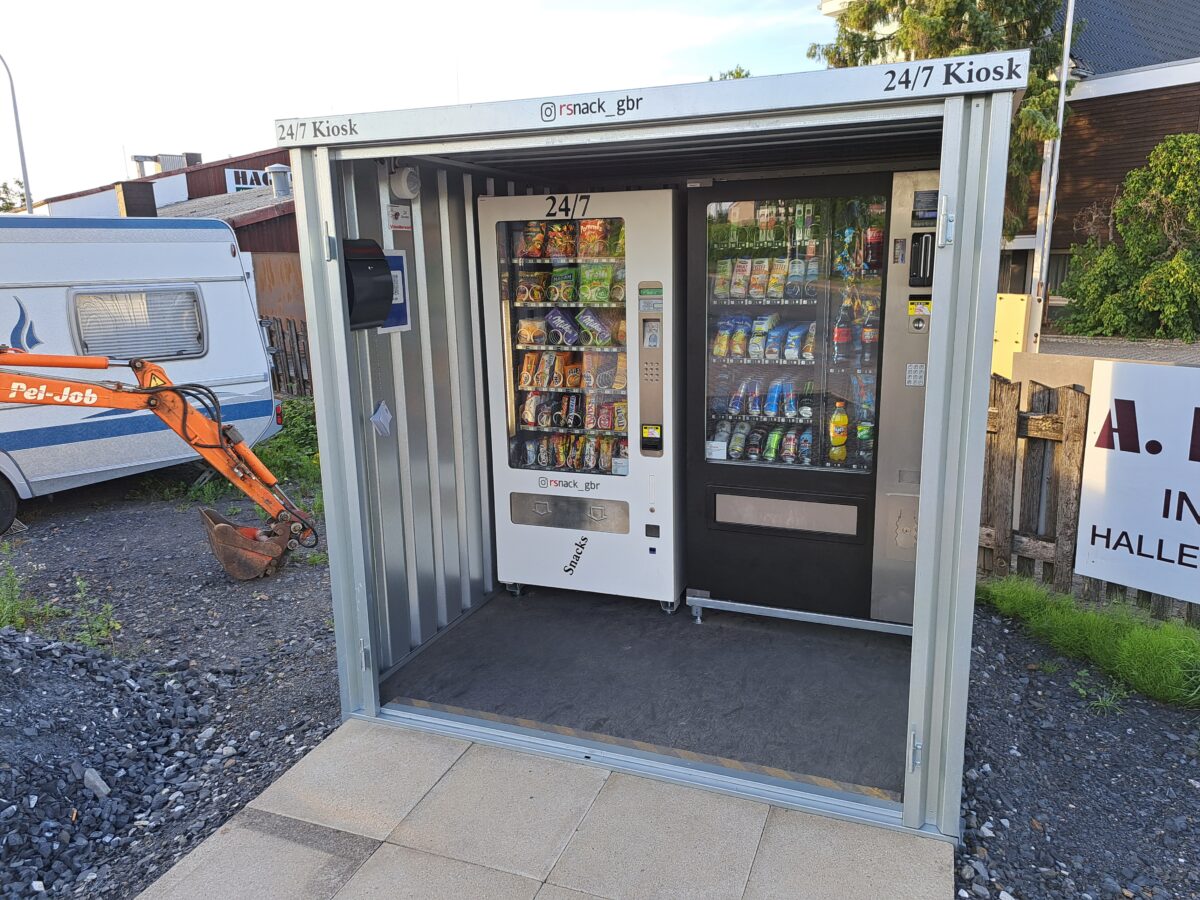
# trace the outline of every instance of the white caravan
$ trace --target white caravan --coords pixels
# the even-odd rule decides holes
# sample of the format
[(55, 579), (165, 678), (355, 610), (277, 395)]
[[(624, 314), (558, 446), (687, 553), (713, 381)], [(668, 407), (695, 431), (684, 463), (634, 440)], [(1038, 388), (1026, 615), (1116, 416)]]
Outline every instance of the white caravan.
[[(222, 402), (224, 421), (234, 423), (251, 445), (278, 431), (281, 416), (272, 391), (269, 354), (234, 231), (223, 221), (198, 219), (64, 219), (0, 215), (0, 344), (38, 353), (149, 359), (161, 364), (175, 383), (202, 383), (215, 391)], [(16, 501), (196, 459), (196, 455), (151, 412), (39, 406), (11, 402), (0, 396), (0, 534), (10, 526)], [(117, 367), (103, 372), (79, 369), (37, 370), (57, 377), (137, 383), (130, 369)]]

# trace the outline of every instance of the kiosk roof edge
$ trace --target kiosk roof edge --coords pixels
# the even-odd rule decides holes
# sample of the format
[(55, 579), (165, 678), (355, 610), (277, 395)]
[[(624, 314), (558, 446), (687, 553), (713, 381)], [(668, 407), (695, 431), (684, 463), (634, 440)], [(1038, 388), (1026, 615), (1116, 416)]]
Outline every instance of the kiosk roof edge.
[(768, 111), (817, 109), (852, 104), (889, 103), (975, 94), (1023, 91), (1028, 81), (1029, 50), (1016, 50), (968, 56), (710, 82), (446, 106), (280, 119), (275, 122), (277, 146), (292, 147), (368, 144), (405, 139), (468, 137), (481, 134), (589, 130), (619, 124), (641, 124), (749, 115)]

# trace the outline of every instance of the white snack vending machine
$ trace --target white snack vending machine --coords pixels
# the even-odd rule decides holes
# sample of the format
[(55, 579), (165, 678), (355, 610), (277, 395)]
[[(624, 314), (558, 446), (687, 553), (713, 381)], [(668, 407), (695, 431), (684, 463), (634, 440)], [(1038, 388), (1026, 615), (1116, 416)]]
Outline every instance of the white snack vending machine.
[(498, 579), (511, 586), (540, 585), (651, 599), (673, 609), (683, 588), (678, 538), (677, 387), (675, 380), (674, 194), (670, 190), (480, 198), (478, 203)]

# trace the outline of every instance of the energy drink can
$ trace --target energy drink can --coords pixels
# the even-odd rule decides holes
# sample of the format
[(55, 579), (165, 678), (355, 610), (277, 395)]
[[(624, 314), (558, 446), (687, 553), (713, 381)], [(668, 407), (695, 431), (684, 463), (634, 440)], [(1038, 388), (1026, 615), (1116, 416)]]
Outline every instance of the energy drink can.
[(770, 383), (763, 406), (763, 413), (768, 416), (780, 416), (783, 404), (783, 399), (784, 383), (782, 379), (776, 379)]
[(752, 379), (749, 383), (747, 390), (746, 403), (746, 409), (748, 414), (756, 416), (762, 415), (765, 397), (762, 388), (761, 382), (756, 379)]
[(793, 464), (796, 462), (798, 450), (798, 434), (797, 429), (791, 428), (784, 435), (781, 444), (779, 455), (782, 462), (789, 464)]
[(805, 428), (800, 433), (798, 441), (797, 461), (803, 465), (811, 465), (813, 457), (813, 433), (811, 428)]
[(728, 449), (729, 459), (738, 460), (742, 459), (745, 454), (747, 439), (750, 429), (749, 423), (744, 422), (739, 422), (735, 428), (729, 442)]
[(770, 462), (774, 462), (778, 459), (782, 444), (784, 431), (782, 427), (775, 427), (768, 435), (763, 450), (762, 454), (764, 461)]
[(744, 378), (739, 384), (735, 391), (730, 396), (728, 406), (728, 413), (731, 415), (740, 415), (744, 413), (746, 409), (746, 403), (750, 385), (750, 380)]
[(790, 380), (785, 380), (783, 388), (782, 416), (789, 418), (795, 418), (799, 415), (800, 399), (799, 395), (796, 389), (794, 381)]
[(746, 443), (746, 459), (753, 461), (759, 461), (762, 457), (763, 451), (767, 436), (765, 429), (757, 428), (750, 433)]

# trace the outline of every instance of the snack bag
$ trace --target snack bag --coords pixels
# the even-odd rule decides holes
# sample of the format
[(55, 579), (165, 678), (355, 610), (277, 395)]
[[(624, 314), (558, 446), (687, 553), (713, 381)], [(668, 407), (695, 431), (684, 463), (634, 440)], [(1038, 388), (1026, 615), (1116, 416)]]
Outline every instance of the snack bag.
[(555, 367), (555, 358), (558, 354), (553, 351), (547, 351), (542, 354), (534, 380), (536, 387), (548, 387)]
[(777, 325), (780, 318), (778, 314), (756, 316), (753, 322), (751, 335), (748, 346), (748, 357), (761, 360), (765, 355), (765, 349), (768, 333)]
[(576, 232), (574, 222), (555, 222), (548, 225), (545, 243), (544, 257), (574, 257), (576, 253)]
[(583, 422), (583, 427), (587, 429), (593, 429), (597, 428), (597, 422), (599, 403), (594, 395), (590, 394), (585, 394), (585, 406)]
[(752, 319), (747, 316), (740, 316), (735, 318), (732, 332), (730, 337), (729, 358), (745, 358), (747, 354), (749, 338), (752, 327)]
[(748, 290), (748, 296), (752, 299), (765, 299), (770, 269), (770, 259), (766, 258), (753, 259)]
[(583, 435), (571, 436), (565, 436), (569, 442), (569, 448), (567, 454), (566, 467), (572, 469), (577, 469), (581, 466), (585, 438)]
[(625, 352), (618, 352), (617, 355), (616, 365), (611, 387), (617, 390), (624, 390), (627, 385), (627, 361)]
[(576, 283), (576, 270), (571, 267), (555, 267), (551, 274), (548, 291), (548, 298), (550, 302), (562, 302), (567, 303), (574, 302), (577, 294)]
[(608, 252), (608, 242), (609, 232), (608, 221), (604, 219), (584, 219), (579, 221), (578, 255), (582, 257), (605, 257)]
[(615, 266), (610, 292), (610, 302), (617, 303), (621, 303), (625, 301), (626, 295), (626, 278), (624, 265)]
[(537, 464), (542, 467), (550, 467), (553, 460), (553, 453), (551, 445), (551, 437), (545, 434), (538, 443), (537, 456)]
[(613, 268), (612, 264), (596, 263), (580, 266), (580, 285), (579, 298), (581, 302), (596, 303), (610, 302), (611, 297), (611, 289), (613, 274)]
[(542, 400), (537, 409), (537, 426), (545, 428), (553, 425), (557, 409), (556, 404), (553, 398)]
[(597, 467), (598, 459), (598, 442), (595, 435), (585, 437), (583, 457), (581, 465), (581, 469), (587, 471), (593, 470)]
[(612, 469), (612, 463), (614, 444), (614, 439), (610, 436), (602, 436), (599, 441), (599, 450), (598, 467), (599, 471), (606, 473), (610, 473)]
[(521, 406), (520, 419), (522, 424), (528, 426), (537, 426), (537, 410), (542, 396), (540, 392), (534, 391), (527, 395)]
[(550, 273), (543, 271), (534, 271), (530, 270), (519, 272), (515, 301), (526, 303), (540, 303), (547, 301)]
[(545, 344), (547, 335), (546, 328), (547, 320), (540, 318), (518, 319), (518, 327), (517, 342), (521, 344)]
[(730, 341), (736, 317), (727, 316), (719, 319), (716, 333), (711, 348), (711, 353), (713, 357), (723, 358), (728, 356)]
[(569, 448), (570, 435), (562, 434), (554, 434), (552, 441), (552, 445), (554, 460), (554, 466), (557, 468), (565, 468), (567, 464)]
[(627, 431), (628, 427), (628, 402), (623, 400), (613, 402), (613, 429), (620, 431)]
[(806, 268), (806, 261), (802, 258), (794, 258), (789, 262), (783, 296), (789, 299), (801, 299), (804, 295), (804, 287)]
[(550, 386), (560, 388), (565, 386), (565, 354), (561, 353), (555, 353), (554, 356), (553, 368), (550, 374)]
[(805, 343), (806, 334), (809, 328), (808, 323), (797, 323), (788, 329), (783, 348), (783, 358), (789, 360), (798, 360), (802, 358), (802, 350)]
[(530, 388), (534, 386), (534, 379), (537, 371), (540, 354), (538, 351), (529, 351), (524, 353), (520, 372), (518, 378), (518, 387), (523, 388)]
[(597, 422), (596, 427), (600, 430), (608, 431), (613, 429), (614, 412), (612, 403), (604, 403), (599, 406), (597, 413)]
[(772, 360), (776, 360), (782, 358), (783, 348), (789, 329), (788, 325), (784, 324), (771, 328), (766, 337), (764, 358)]
[(729, 299), (730, 295), (733, 260), (728, 258), (717, 261), (713, 290), (713, 299)]
[(535, 437), (523, 441), (523, 459), (525, 467), (535, 467), (538, 463), (538, 441)]
[(622, 314), (617, 319), (615, 326), (614, 337), (615, 343), (622, 346), (626, 345), (627, 341), (627, 329), (626, 320)]
[(627, 438), (619, 438), (615, 446), (615, 456), (620, 458), (627, 459), (629, 455), (628, 440)]
[(577, 362), (570, 362), (565, 365), (564, 370), (564, 386), (568, 388), (578, 388), (582, 386), (583, 380), (583, 369), (581, 363)]
[(523, 258), (542, 258), (545, 249), (546, 231), (546, 223), (539, 221), (529, 221), (524, 225), (523, 236), (518, 255)]
[(554, 308), (548, 313), (544, 322), (551, 343), (573, 346), (579, 343), (581, 336), (579, 331), (569, 315), (558, 308)]
[(622, 219), (617, 227), (615, 239), (610, 241), (611, 247), (611, 252), (614, 257), (624, 257), (625, 253), (625, 229), (624, 220)]
[(733, 269), (730, 290), (730, 297), (734, 299), (745, 299), (748, 294), (752, 265), (752, 260), (746, 257), (736, 259)]
[(782, 299), (784, 295), (786, 279), (789, 269), (789, 263), (787, 257), (776, 257), (771, 260), (769, 277), (766, 292), (766, 299)]
[(604, 379), (603, 367), (605, 354), (583, 352), (582, 383), (584, 388), (611, 387), (611, 383), (607, 384), (602, 383)]
[(575, 317), (583, 332), (583, 341), (584, 345), (606, 346), (612, 343), (613, 335), (608, 325), (597, 312), (589, 307), (581, 310)]

